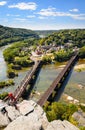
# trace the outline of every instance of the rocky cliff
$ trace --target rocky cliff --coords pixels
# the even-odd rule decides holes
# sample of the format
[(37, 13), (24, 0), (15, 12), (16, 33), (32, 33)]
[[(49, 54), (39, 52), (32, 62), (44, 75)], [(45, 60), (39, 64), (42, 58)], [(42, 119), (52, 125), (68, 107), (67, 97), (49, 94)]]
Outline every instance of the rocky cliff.
[(46, 115), (46, 114), (41, 107), (34, 102), (35, 101), (30, 100), (30, 101), (25, 100), (19, 104), (17, 104), (17, 110), (14, 106), (10, 106), (6, 105), (5, 107), (5, 111), (4, 113), (0, 111), (0, 127), (5, 127), (4, 130), (79, 130), (78, 128), (73, 125), (69, 122), (65, 120), (63, 121), (59, 120), (51, 121), (53, 122), (48, 122)]

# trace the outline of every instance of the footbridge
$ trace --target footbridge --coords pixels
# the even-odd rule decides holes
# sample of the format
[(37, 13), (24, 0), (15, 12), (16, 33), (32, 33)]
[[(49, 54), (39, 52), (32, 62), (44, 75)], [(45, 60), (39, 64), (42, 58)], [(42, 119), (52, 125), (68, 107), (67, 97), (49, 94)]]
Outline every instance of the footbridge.
[[(15, 100), (18, 101), (20, 97), (23, 95), (28, 85), (28, 84), (33, 84), (33, 79), (36, 78), (36, 75), (39, 71), (41, 69), (41, 66), (42, 66), (42, 61), (36, 61), (32, 68), (27, 74), (24, 79), (21, 81), (20, 85), (17, 87), (17, 89), (14, 91), (14, 93), (12, 94), (14, 98), (12, 98), (10, 102), (11, 102), (10, 104), (14, 104)], [(16, 99), (14, 100), (14, 99)], [(12, 97), (12, 96), (11, 97)]]
[(57, 92), (58, 90), (61, 86), (60, 83), (61, 85), (64, 81), (66, 77), (67, 76), (74, 65), (76, 61), (78, 58), (78, 54), (77, 51), (68, 62), (66, 66), (64, 68), (59, 74), (57, 78), (56, 78), (47, 90), (42, 96), (38, 102), (37, 103), (41, 106), (43, 106), (46, 101), (48, 101), (52, 100), (52, 99)]

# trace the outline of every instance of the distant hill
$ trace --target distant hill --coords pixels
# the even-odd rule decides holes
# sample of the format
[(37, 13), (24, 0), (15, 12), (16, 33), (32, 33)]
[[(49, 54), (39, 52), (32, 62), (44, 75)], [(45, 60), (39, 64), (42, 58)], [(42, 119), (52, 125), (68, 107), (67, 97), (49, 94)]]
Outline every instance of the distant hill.
[(17, 28), (5, 27), (1, 25), (0, 26), (0, 46), (3, 46), (13, 42), (20, 41), (25, 40), (23, 39), (34, 38), (39, 38), (38, 34), (35, 34), (37, 33), (31, 30)]
[(35, 31), (39, 36), (44, 37), (45, 37), (55, 32), (58, 32), (58, 30), (37, 30)]
[(42, 32), (42, 35), (47, 33), (51, 34), (49, 35), (44, 38), (43, 39), (41, 42), (41, 44), (49, 44), (47, 45), (54, 43), (57, 45), (65, 45), (65, 43), (72, 43), (74, 47), (75, 46), (80, 47), (85, 46), (85, 29), (68, 29), (64, 30), (59, 30), (55, 32), (54, 30), (52, 34), (51, 31), (49, 31), (43, 32), (45, 31), (38, 32), (38, 36), (40, 32), (41, 34)]

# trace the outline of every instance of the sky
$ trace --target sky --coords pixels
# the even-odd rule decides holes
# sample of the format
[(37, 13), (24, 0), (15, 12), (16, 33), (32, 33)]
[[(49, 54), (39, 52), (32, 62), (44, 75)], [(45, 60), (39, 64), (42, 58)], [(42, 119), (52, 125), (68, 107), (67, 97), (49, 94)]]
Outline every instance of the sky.
[(0, 25), (17, 28), (23, 28), (35, 30), (52, 30), (67, 29), (84, 28), (85, 28), (85, 0), (0, 0)]

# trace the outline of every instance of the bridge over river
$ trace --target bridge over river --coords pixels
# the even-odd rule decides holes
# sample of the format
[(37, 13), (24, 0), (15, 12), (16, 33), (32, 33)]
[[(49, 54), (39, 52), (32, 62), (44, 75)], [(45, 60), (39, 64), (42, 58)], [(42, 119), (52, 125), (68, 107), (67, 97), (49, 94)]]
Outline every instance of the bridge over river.
[[(58, 92), (56, 91), (60, 88), (60, 84), (62, 84), (68, 74), (76, 61), (78, 57), (78, 53), (75, 53), (73, 57), (72, 55), (72, 57), (68, 62), (64, 69), (62, 70), (58, 76), (53, 82), (47, 90), (40, 99), (37, 103), (41, 106), (43, 106), (45, 102), (50, 100), (50, 98), (51, 100), (54, 94), (54, 92)], [(30, 71), (30, 73), (29, 71), (23, 80), (22, 80), (20, 84), (14, 92), (12, 96), (14, 97), (10, 98), (11, 100), (11, 102), (12, 106), (15, 102), (16, 99), (16, 103), (18, 101), (20, 97), (24, 94), (26, 89), (28, 85), (29, 84), (33, 84), (34, 80), (32, 80), (36, 78), (38, 73), (41, 68), (42, 64), (42, 61), (35, 61), (35, 63)]]
[[(9, 104), (11, 105), (15, 104), (15, 100), (17, 102), (22, 95), (24, 94), (27, 87), (28, 85), (32, 86), (30, 85), (33, 84), (33, 83), (37, 77), (37, 73), (38, 74), (40, 70), (42, 65), (42, 61), (35, 61), (35, 63), (32, 68), (27, 74), (23, 80), (22, 80), (20, 84), (16, 89), (13, 94), (11, 93), (9, 97), (5, 98), (4, 102), (6, 100), (8, 100)], [(30, 93), (31, 92), (30, 89), (32, 88), (29, 88)]]
[(54, 99), (56, 95), (56, 94), (62, 85), (67, 76), (74, 65), (76, 61), (77, 59), (78, 61), (78, 53), (75, 53), (74, 57), (73, 55), (72, 57), (68, 62), (67, 64), (64, 68), (59, 74), (58, 76), (53, 82), (47, 90), (42, 96), (38, 102), (37, 103), (41, 106), (43, 106), (44, 105), (46, 101), (51, 101), (52, 103), (52, 99)]

